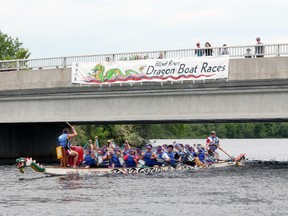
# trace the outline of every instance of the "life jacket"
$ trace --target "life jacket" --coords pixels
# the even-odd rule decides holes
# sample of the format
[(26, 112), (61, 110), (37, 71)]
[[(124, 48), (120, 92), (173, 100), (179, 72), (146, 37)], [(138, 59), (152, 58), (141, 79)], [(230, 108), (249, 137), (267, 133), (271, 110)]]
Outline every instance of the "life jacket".
[(214, 154), (212, 153), (213, 154), (209, 153), (208, 154), (207, 156), (206, 154), (206, 162), (211, 163), (215, 163), (216, 162), (216, 158)]
[(209, 150), (210, 148), (213, 152), (214, 151), (218, 148), (219, 144), (219, 139), (220, 138), (216, 137), (209, 136), (208, 138), (210, 142), (209, 145)]
[(157, 158), (155, 162), (155, 165), (162, 166), (165, 162), (163, 156), (164, 152), (162, 150), (159, 154), (158, 152), (159, 151), (156, 152)]
[(100, 166), (104, 167), (108, 167), (109, 165), (109, 160), (103, 160), (103, 156), (104, 158), (107, 154), (105, 152), (104, 154), (99, 157), (101, 157), (101, 161)]
[(175, 165), (176, 163), (175, 156), (175, 152), (174, 151), (170, 152), (172, 153), (166, 152), (170, 159), (171, 159), (170, 162), (171, 165)]
[(206, 162), (205, 161), (205, 150), (201, 150), (199, 149), (200, 150), (196, 153), (197, 152), (193, 153), (193, 156), (197, 156), (202, 163)]
[(84, 160), (86, 165), (92, 166), (90, 165), (96, 165), (96, 161), (93, 157), (92, 159), (90, 155), (88, 156), (89, 155), (85, 156)]
[(147, 150), (144, 155), (144, 157), (145, 165), (150, 167), (154, 166), (155, 162), (155, 160), (153, 159), (151, 159), (151, 157), (153, 153), (151, 150), (151, 152), (147, 152)]
[(159, 157), (157, 158), (163, 159), (163, 157), (162, 157), (164, 153), (162, 150), (158, 155), (158, 151), (157, 150), (156, 155)]
[(58, 141), (60, 146), (64, 147), (66, 150), (70, 148), (71, 146), (71, 144), (69, 140), (67, 139), (68, 135), (69, 134), (64, 133), (58, 137)]
[(122, 166), (119, 159), (115, 153), (112, 155), (112, 157), (109, 162), (110, 162), (110, 166), (113, 162), (114, 164), (114, 166), (117, 167), (122, 167)]
[(135, 158), (136, 155), (133, 155), (133, 156), (129, 154), (128, 155), (127, 153), (128, 157), (125, 161), (126, 167), (136, 167), (137, 166), (137, 162), (136, 164), (134, 157)]

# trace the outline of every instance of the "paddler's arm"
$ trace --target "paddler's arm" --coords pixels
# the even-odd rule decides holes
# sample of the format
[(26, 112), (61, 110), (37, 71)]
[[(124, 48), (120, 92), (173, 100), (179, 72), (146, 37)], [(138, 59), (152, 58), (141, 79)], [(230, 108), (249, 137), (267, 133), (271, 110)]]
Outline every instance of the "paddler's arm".
[(153, 152), (150, 158), (151, 159), (156, 159), (158, 157), (155, 152)]
[(95, 156), (94, 151), (94, 147), (92, 143), (90, 144), (91, 152), (91, 158), (93, 158), (94, 160)]
[(72, 126), (71, 128), (73, 133), (68, 134), (68, 135), (67, 139), (76, 137), (78, 135), (74, 127)]
[(96, 150), (97, 150), (98, 152), (99, 148), (98, 136), (95, 136), (95, 140), (94, 145)]

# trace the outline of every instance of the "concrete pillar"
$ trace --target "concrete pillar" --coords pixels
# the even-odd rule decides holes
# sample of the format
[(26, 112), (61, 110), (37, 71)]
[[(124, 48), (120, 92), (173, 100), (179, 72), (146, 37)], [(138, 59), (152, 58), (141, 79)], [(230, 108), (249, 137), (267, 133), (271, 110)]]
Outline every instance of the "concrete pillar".
[(58, 145), (58, 141), (57, 139), (65, 125), (60, 123), (26, 123), (18, 124), (0, 124), (0, 163), (11, 163), (15, 162), (15, 159), (22, 156), (35, 158), (38, 162), (47, 162), (56, 161), (56, 153), (55, 149)]

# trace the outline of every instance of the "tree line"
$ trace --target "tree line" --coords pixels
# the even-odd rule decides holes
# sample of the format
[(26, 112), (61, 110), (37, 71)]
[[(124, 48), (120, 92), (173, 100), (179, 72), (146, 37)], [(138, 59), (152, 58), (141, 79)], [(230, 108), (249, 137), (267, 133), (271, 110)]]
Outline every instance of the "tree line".
[(134, 146), (139, 146), (145, 144), (152, 139), (202, 139), (207, 137), (213, 129), (220, 138), (237, 138), (241, 139), (250, 138), (288, 138), (288, 122), (270, 122), (268, 123), (212, 123), (190, 124), (158, 124), (114, 125), (83, 125), (77, 126), (78, 133), (77, 142), (78, 144), (83, 145), (90, 139), (94, 140), (95, 136), (97, 136), (101, 145), (105, 145), (108, 139), (114, 139), (115, 144), (121, 145), (127, 139)]

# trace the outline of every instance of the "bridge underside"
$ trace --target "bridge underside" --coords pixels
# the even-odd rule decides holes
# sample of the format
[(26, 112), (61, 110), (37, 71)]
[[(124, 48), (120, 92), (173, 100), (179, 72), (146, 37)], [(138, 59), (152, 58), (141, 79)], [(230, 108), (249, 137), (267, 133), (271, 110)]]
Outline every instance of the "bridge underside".
[(37, 92), (35, 90), (31, 91), (7, 92), (0, 97), (0, 115), (1, 123), (19, 123), (32, 122), (36, 123), (53, 122), (66, 122), (64, 121), (83, 123), (121, 123), (186, 122), (232, 122), (240, 121), (244, 122), (255, 121), (288, 121), (288, 86), (287, 81), (275, 81), (273, 85), (270, 80), (268, 85), (263, 82), (257, 81), (242, 83), (232, 82), (226, 83), (222, 82), (209, 84), (200, 84), (196, 85), (186, 84), (168, 85), (164, 86), (156, 85), (149, 87), (149, 89), (139, 86), (104, 88), (74, 87), (52, 90), (48, 89)]

